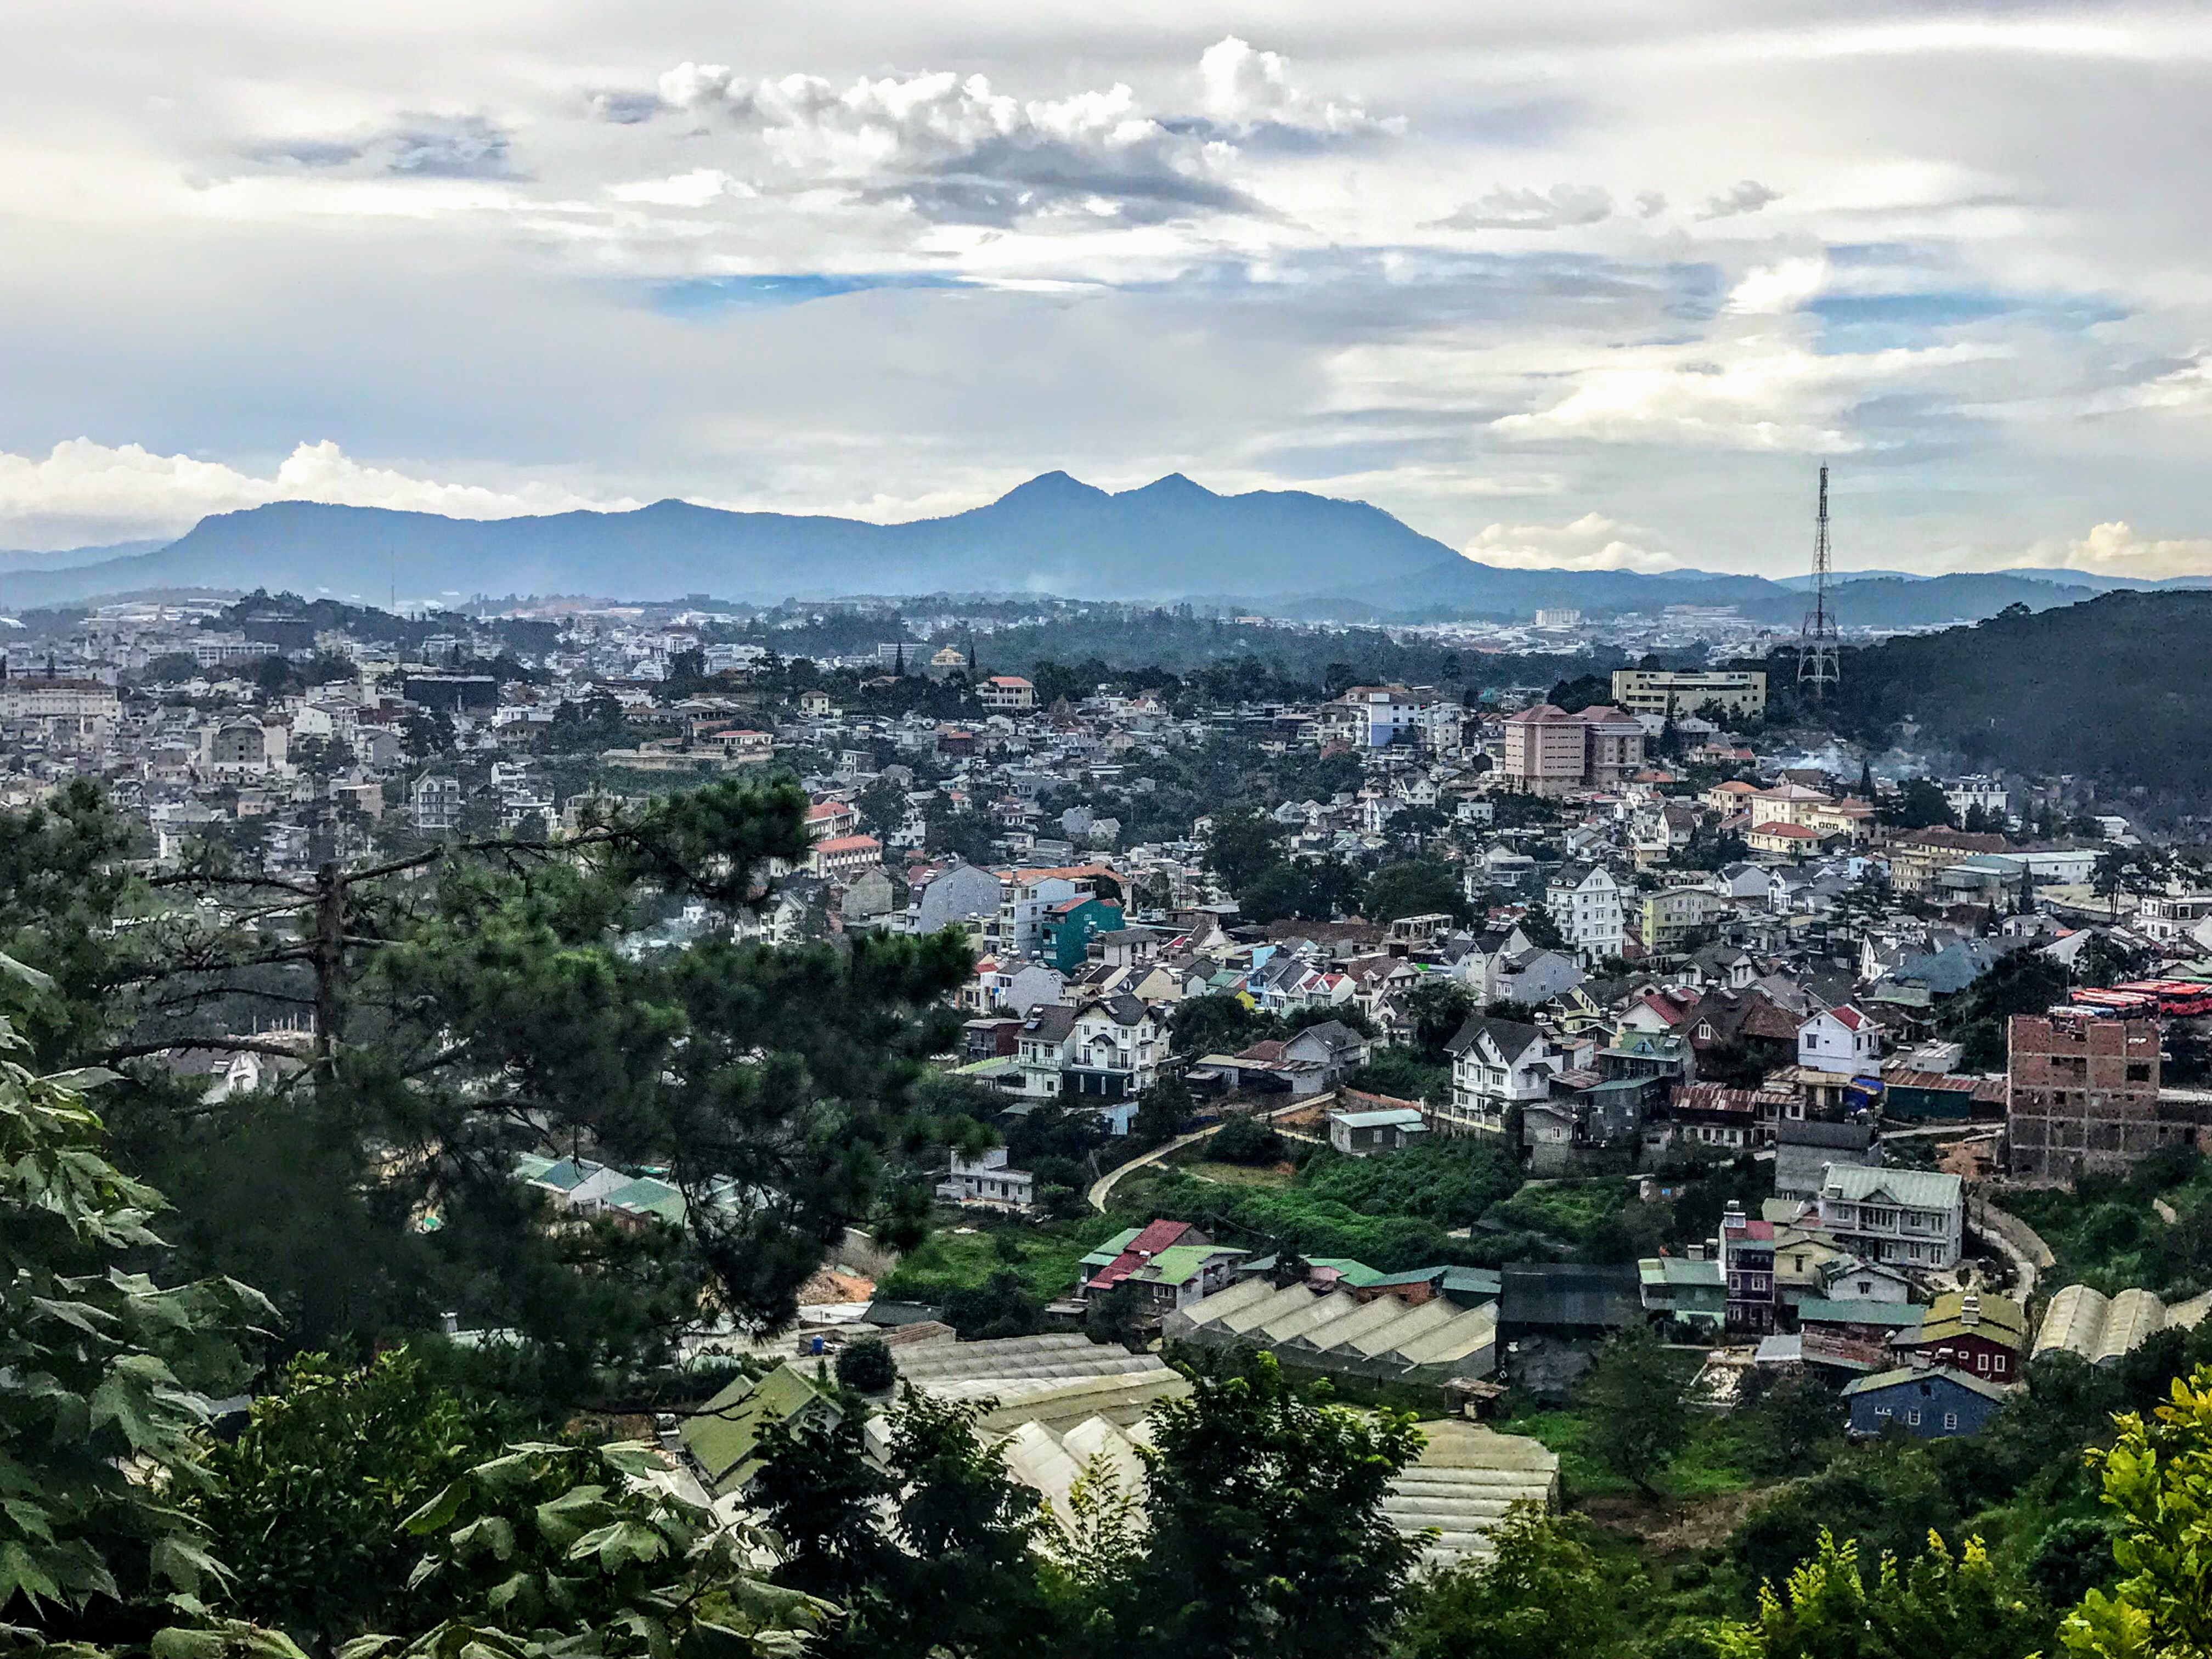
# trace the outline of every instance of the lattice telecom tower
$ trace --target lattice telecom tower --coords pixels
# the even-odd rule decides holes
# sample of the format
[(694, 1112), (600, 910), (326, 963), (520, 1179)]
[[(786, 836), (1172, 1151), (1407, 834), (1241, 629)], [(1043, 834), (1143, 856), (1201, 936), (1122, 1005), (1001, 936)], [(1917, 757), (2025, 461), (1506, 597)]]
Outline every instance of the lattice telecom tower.
[(1834, 618), (1829, 608), (1827, 592), (1831, 559), (1828, 501), (1828, 468), (1824, 464), (1820, 470), (1812, 605), (1802, 625), (1797, 678), (1799, 686), (1814, 701), (1820, 701), (1838, 684), (1840, 667), (1838, 642)]

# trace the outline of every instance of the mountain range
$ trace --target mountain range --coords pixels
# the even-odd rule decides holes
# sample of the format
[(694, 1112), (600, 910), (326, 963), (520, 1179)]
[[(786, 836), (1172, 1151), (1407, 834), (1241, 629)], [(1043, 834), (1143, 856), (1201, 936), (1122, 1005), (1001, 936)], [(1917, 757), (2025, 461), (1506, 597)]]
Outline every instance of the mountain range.
[[(0, 558), (0, 604), (17, 608), (72, 604), (123, 592), (264, 587), (364, 601), (514, 594), (575, 594), (648, 601), (702, 594), (735, 602), (951, 592), (1034, 592), (1079, 599), (1169, 601), (1201, 597), (1322, 619), (1463, 616), (1524, 619), (1540, 606), (1571, 607), (1595, 616), (1689, 605), (1730, 605), (1759, 620), (1789, 625), (1802, 616), (1804, 594), (1783, 583), (1738, 574), (1504, 568), (1475, 562), (1372, 505), (1290, 490), (1220, 495), (1178, 474), (1113, 494), (1055, 471), (1032, 479), (986, 506), (946, 517), (889, 525), (823, 516), (726, 511), (669, 499), (637, 509), (474, 520), (391, 509), (288, 501), (207, 517), (173, 543)], [(1978, 619), (2018, 603), (2036, 610), (2076, 602), (2114, 583), (2040, 571), (1917, 578), (1884, 572), (1841, 578), (1835, 591), (1844, 623), (1899, 628)]]

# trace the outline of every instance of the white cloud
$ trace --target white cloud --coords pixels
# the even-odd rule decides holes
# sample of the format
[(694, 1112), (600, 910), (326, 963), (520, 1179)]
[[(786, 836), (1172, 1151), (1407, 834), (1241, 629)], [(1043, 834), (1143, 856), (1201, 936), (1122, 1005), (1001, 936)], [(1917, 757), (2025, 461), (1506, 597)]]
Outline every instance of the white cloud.
[(2057, 562), (2068, 568), (2148, 580), (2212, 574), (2212, 538), (2157, 539), (2142, 537), (2125, 521), (2111, 521), (2094, 526), (2086, 536), (2070, 544)]
[(869, 198), (902, 203), (930, 220), (1002, 225), (1047, 211), (1146, 222), (1249, 207), (1248, 200), (1221, 177), (1231, 146), (1164, 125), (1145, 112), (1126, 83), (1054, 100), (1024, 100), (994, 90), (987, 76), (939, 72), (857, 81), (842, 91), (820, 76), (796, 74), (754, 82), (734, 76), (726, 66), (686, 63), (660, 77), (660, 97), (673, 108), (721, 112), (757, 130), (769, 155), (783, 167), (811, 180), (848, 183)]
[(1744, 179), (1727, 191), (1710, 197), (1697, 216), (1701, 220), (1713, 220), (1757, 212), (1780, 198), (1782, 193), (1754, 179)]
[(1769, 315), (1791, 313), (1823, 291), (1829, 279), (1829, 265), (1825, 257), (1791, 257), (1771, 265), (1755, 267), (1732, 290), (1726, 309), (1737, 315)]
[(2166, 411), (2184, 411), (2212, 409), (2212, 356), (2200, 356), (2191, 362), (2145, 382), (2103, 394), (2091, 404), (2093, 412), (2112, 412), (2121, 410), (2148, 410)]
[(702, 168), (664, 178), (646, 179), (608, 186), (609, 193), (617, 201), (632, 204), (699, 208), (725, 196), (747, 198), (759, 194), (755, 186), (720, 169)]
[(1485, 564), (1516, 568), (1561, 568), (1582, 570), (1626, 570), (1653, 574), (1681, 568), (1672, 555), (1644, 544), (1650, 533), (1592, 512), (1563, 526), (1491, 524), (1461, 548), (1464, 556)]
[(1550, 230), (1597, 223), (1612, 216), (1613, 204), (1610, 193), (1601, 186), (1556, 184), (1547, 191), (1499, 186), (1438, 222), (1445, 227), (1469, 229), (1498, 228), (1528, 230)]
[(1373, 133), (1402, 134), (1407, 125), (1402, 118), (1376, 118), (1356, 106), (1315, 97), (1297, 87), (1291, 79), (1289, 59), (1277, 52), (1256, 50), (1242, 39), (1229, 35), (1206, 50), (1199, 58), (1205, 113), (1229, 128), (1245, 131), (1271, 125), (1334, 137)]
[(329, 441), (300, 444), (271, 475), (259, 476), (223, 464), (154, 453), (135, 444), (111, 447), (82, 438), (59, 443), (44, 458), (0, 453), (0, 545), (40, 549), (183, 532), (201, 517), (286, 499), (416, 510), (469, 519), (495, 519), (593, 507), (627, 508), (641, 505), (633, 500), (596, 501), (557, 486), (529, 482), (510, 490), (433, 481), (356, 462)]

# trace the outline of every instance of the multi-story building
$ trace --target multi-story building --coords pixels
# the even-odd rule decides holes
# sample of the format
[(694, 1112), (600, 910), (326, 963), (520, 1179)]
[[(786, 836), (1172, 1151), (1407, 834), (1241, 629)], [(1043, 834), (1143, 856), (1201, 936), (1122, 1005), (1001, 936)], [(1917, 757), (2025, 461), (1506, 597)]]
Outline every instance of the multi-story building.
[(1978, 855), (2002, 854), (2008, 846), (2002, 835), (1964, 832), (1937, 827), (1905, 832), (1894, 838), (1888, 845), (1889, 878), (1893, 892), (1906, 897), (1929, 894), (1936, 889), (1942, 872)]
[(1075, 1012), (1069, 1039), (1062, 1095), (1105, 1103), (1130, 1101), (1158, 1080), (1159, 1068), (1168, 1057), (1164, 1018), (1135, 997), (1121, 994), (1097, 1000)]
[(1546, 908), (1565, 939), (1585, 964), (1620, 955), (1626, 938), (1623, 884), (1606, 866), (1564, 865), (1547, 886)]
[(1818, 1198), (1820, 1226), (1843, 1247), (1868, 1260), (1906, 1268), (1942, 1271), (1955, 1266), (1961, 1254), (1964, 1211), (1963, 1182), (1956, 1174), (1863, 1166), (1838, 1162), (1827, 1167)]
[(1412, 688), (1394, 684), (1352, 686), (1332, 702), (1323, 714), (1328, 729), (1365, 749), (1382, 749), (1397, 743), (1418, 741), (1431, 731), (1445, 701), (1431, 688)]
[(449, 775), (427, 774), (415, 781), (409, 791), (410, 809), (417, 830), (427, 834), (451, 833), (459, 828), (464, 795), (459, 780)]
[(1447, 1133), (1504, 1133), (1512, 1111), (1549, 1098), (1553, 1078), (1566, 1066), (1566, 1055), (1549, 1042), (1542, 1031), (1534, 1025), (1481, 1016), (1471, 1017), (1445, 1045), (1454, 1066), (1451, 1104), (1436, 1111), (1436, 1127)]
[(1758, 1332), (1771, 1331), (1775, 1322), (1775, 1224), (1768, 1220), (1748, 1218), (1740, 1202), (1730, 1200), (1720, 1224), (1719, 1249), (1726, 1285), (1726, 1324), (1732, 1328)]
[(1764, 671), (1658, 671), (1615, 670), (1612, 677), (1613, 702), (1630, 713), (1673, 717), (1698, 714), (1713, 706), (1733, 718), (1756, 720), (1765, 714), (1768, 678)]
[(1516, 792), (1549, 796), (1565, 795), (1579, 789), (1613, 787), (1626, 781), (1643, 766), (1645, 732), (1639, 721), (1613, 707), (1596, 706), (1571, 714), (1547, 702), (1508, 716), (1504, 722), (1504, 751), (1498, 775)]
[(101, 738), (112, 730), (120, 708), (115, 688), (99, 680), (56, 676), (10, 676), (0, 659), (0, 721), (30, 721), (38, 723), (49, 735), (69, 735), (84, 738)]
[(2157, 1023), (2055, 1013), (2046, 1017), (2016, 1015), (2009, 1021), (2007, 1093), (2008, 1167), (2015, 1176), (2068, 1182), (2088, 1172), (2124, 1173), (2171, 1137), (2193, 1135), (2192, 1126), (2164, 1123), (2160, 1118), (2160, 1034)]
[(1801, 1066), (1827, 1073), (1853, 1074), (1872, 1067), (1880, 1059), (1880, 1028), (1869, 1016), (1848, 1003), (1814, 1013), (1798, 1026), (1797, 1056)]
[(1644, 895), (1636, 908), (1638, 939), (1647, 952), (1670, 953), (1679, 950), (1686, 939), (1729, 908), (1723, 900), (1708, 888), (1681, 886)]
[(1025, 678), (1014, 676), (994, 676), (986, 679), (975, 689), (980, 706), (996, 711), (1012, 711), (1030, 709), (1036, 706), (1036, 690), (1033, 684)]
[(2183, 895), (2148, 895), (2141, 898), (2133, 926), (2139, 932), (2163, 945), (2177, 944), (2190, 937), (2207, 919), (2212, 919), (2212, 894), (2196, 893)]

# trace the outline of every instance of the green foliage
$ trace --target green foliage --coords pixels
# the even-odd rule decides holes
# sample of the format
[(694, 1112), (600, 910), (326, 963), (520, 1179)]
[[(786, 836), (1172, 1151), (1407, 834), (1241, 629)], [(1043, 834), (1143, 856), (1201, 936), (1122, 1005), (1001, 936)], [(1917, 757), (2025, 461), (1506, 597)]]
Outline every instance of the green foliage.
[(1905, 1560), (1885, 1552), (1872, 1578), (1862, 1571), (1856, 1540), (1841, 1542), (1824, 1528), (1814, 1554), (1794, 1567), (1779, 1586), (1762, 1586), (1756, 1624), (1714, 1631), (1710, 1651), (1742, 1659), (1919, 1659), (1936, 1654), (1952, 1659), (2024, 1659), (2039, 1633), (2040, 1622), (2027, 1603), (2008, 1593), (1980, 1539), (1970, 1538), (1954, 1559), (1939, 1534), (1929, 1533), (1923, 1549)]
[(406, 1516), (501, 1445), (507, 1413), (491, 1404), (470, 1403), (428, 1382), (420, 1361), (396, 1349), (362, 1370), (343, 1369), (319, 1353), (301, 1356), (287, 1365), (277, 1387), (256, 1400), (246, 1432), (206, 1450), (206, 1483), (186, 1498), (185, 1510), (205, 1530), (209, 1548), (236, 1574), (228, 1605), (251, 1622), (331, 1641), (349, 1638), (403, 1613), (410, 1607), (405, 1578), (418, 1552), (399, 1528)]
[(1280, 843), (1281, 828), (1263, 812), (1250, 808), (1232, 808), (1216, 811), (1203, 848), (1206, 865), (1232, 894), (1243, 895), (1261, 874), (1285, 860)]
[(1679, 1364), (1645, 1328), (1637, 1327), (1609, 1339), (1580, 1392), (1580, 1405), (1592, 1416), (1591, 1450), (1604, 1466), (1648, 1493), (1656, 1493), (1656, 1481), (1691, 1437), (1684, 1401), (1685, 1377)]
[[(2212, 615), (2212, 593), (2119, 592), (2035, 615), (2004, 613), (1969, 629), (1891, 640), (1848, 655), (1831, 717), (1850, 735), (1882, 741), (1908, 716), (1919, 724), (1915, 745), (1950, 750), (1968, 766), (2142, 786), (2159, 797), (2201, 799), (2206, 788), (2201, 736), (2212, 720), (2212, 688), (2197, 671)], [(2021, 721), (2016, 711), (2031, 704), (2051, 711), (2045, 719)]]
[(2102, 1470), (2105, 1502), (2122, 1524), (2112, 1551), (2122, 1577), (2111, 1593), (2092, 1588), (2062, 1624), (2061, 1635), (2069, 1652), (2094, 1659), (2200, 1659), (2212, 1652), (2212, 1365), (2172, 1381), (2167, 1402), (2158, 1407), (2149, 1420), (2133, 1412), (2119, 1419), (2119, 1441), (2107, 1451), (2091, 1450), (2090, 1462)]
[(1414, 859), (1382, 866), (1368, 881), (1361, 902), (1368, 921), (1380, 924), (1409, 915), (1443, 914), (1464, 921), (1469, 910), (1455, 868), (1437, 859)]
[(1262, 1120), (1249, 1116), (1231, 1117), (1205, 1145), (1209, 1157), (1223, 1162), (1249, 1166), (1275, 1164), (1286, 1155), (1284, 1139)]
[(1042, 1328), (1042, 1301), (1027, 1288), (1019, 1274), (1009, 1269), (994, 1273), (981, 1285), (957, 1291), (944, 1301), (944, 1319), (966, 1340), (996, 1339), (1034, 1334)]
[(403, 1632), (359, 1637), (341, 1649), (342, 1659), (552, 1659), (552, 1656), (791, 1656), (803, 1637), (824, 1629), (836, 1610), (814, 1597), (762, 1582), (747, 1563), (763, 1540), (746, 1525), (720, 1521), (710, 1510), (678, 1495), (665, 1478), (665, 1455), (641, 1443), (580, 1448), (528, 1442), (469, 1470), (404, 1521), (405, 1532), (426, 1549), (407, 1581), (424, 1611)]
[(1922, 776), (1907, 781), (1894, 796), (1884, 804), (1881, 815), (1883, 822), (1905, 830), (1934, 827), (1957, 828), (1957, 821), (1940, 787)]
[(2003, 1070), (2008, 1057), (2008, 1021), (2014, 1014), (2039, 1014), (2066, 998), (2070, 988), (2066, 969), (2033, 950), (2022, 950), (2004, 956), (1986, 973), (1945, 1002), (1937, 1017), (1939, 1030), (1948, 1037), (1962, 1042), (1966, 1048), (1962, 1066), (1974, 1071)]
[[(2008, 1194), (2003, 1201), (2038, 1231), (2057, 1256), (2057, 1282), (2083, 1281), (2110, 1294), (2138, 1286), (2176, 1300), (2212, 1286), (2212, 1161), (2190, 1147), (2162, 1147), (2126, 1176), (2087, 1175), (2072, 1188), (2027, 1189)], [(2152, 1206), (2162, 1201), (2179, 1219), (2169, 1224)]]
[(1624, 1584), (1593, 1547), (1589, 1526), (1573, 1516), (1549, 1516), (1533, 1504), (1519, 1504), (1492, 1534), (1489, 1559), (1462, 1561), (1431, 1578), (1415, 1596), (1391, 1644), (1394, 1659), (1554, 1659), (1555, 1656), (1601, 1656), (1619, 1650), (1631, 1626), (1620, 1601), (1642, 1588), (1637, 1577)]
[[(39, 1077), (10, 1058), (0, 1061), (0, 1621), (22, 1621), (54, 1638), (130, 1627), (124, 1604), (164, 1594), (192, 1599), (213, 1594), (225, 1576), (179, 1498), (205, 1478), (194, 1435), (206, 1419), (206, 1396), (232, 1392), (249, 1374), (238, 1345), (273, 1310), (252, 1290), (224, 1279), (163, 1287), (125, 1266), (136, 1255), (158, 1260), (165, 1247), (150, 1225), (166, 1200), (107, 1162), (103, 1127), (76, 1091), (99, 1077)], [(21, 1051), (21, 1040), (0, 1021), (0, 1048)], [(162, 1477), (142, 1480), (133, 1470), (143, 1463)], [(29, 972), (9, 960), (0, 963), (19, 980)]]
[(1180, 1076), (1165, 1076), (1139, 1094), (1137, 1111), (1131, 1124), (1132, 1139), (1142, 1148), (1162, 1145), (1185, 1133), (1196, 1110), (1196, 1102)]
[(1281, 1035), (1280, 1022), (1250, 1007), (1239, 994), (1218, 992), (1184, 1000), (1175, 1005), (1169, 1017), (1171, 1047), (1177, 1054), (1233, 1054), (1254, 1042)]
[(890, 1346), (879, 1339), (868, 1338), (848, 1344), (839, 1352), (836, 1364), (836, 1375), (841, 1385), (866, 1395), (887, 1392), (898, 1380), (898, 1369)]
[(1135, 1583), (1151, 1646), (1190, 1659), (1331, 1658), (1374, 1652), (1380, 1645), (1420, 1548), (1381, 1512), (1390, 1483), (1424, 1444), (1412, 1419), (1384, 1410), (1372, 1416), (1300, 1398), (1285, 1380), (1270, 1354), (1194, 1376), (1192, 1395), (1154, 1407), (1154, 1448), (1146, 1453), (1152, 1542)]
[(1434, 973), (1423, 975), (1400, 1000), (1410, 1022), (1409, 1047), (1422, 1063), (1433, 1066), (1449, 1066), (1449, 1057), (1444, 1047), (1477, 1009), (1474, 997), (1462, 982), (1445, 975)]

